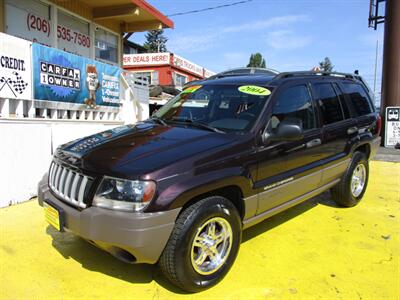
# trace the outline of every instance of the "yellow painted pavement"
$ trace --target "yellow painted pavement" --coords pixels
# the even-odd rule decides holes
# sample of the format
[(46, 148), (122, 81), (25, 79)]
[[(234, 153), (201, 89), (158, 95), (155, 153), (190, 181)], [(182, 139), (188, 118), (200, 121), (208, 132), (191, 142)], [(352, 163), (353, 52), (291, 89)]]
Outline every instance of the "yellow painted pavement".
[(396, 299), (400, 299), (400, 164), (384, 162), (370, 162), (371, 169), (369, 186), (362, 202), (354, 208), (337, 208), (327, 193), (310, 200), (245, 231), (238, 258), (230, 272), (222, 282), (215, 287), (198, 294), (185, 294), (170, 285), (155, 267), (146, 265), (127, 265), (71, 234), (61, 234), (45, 223), (43, 209), (34, 200), (0, 210), (0, 299), (237, 299)]

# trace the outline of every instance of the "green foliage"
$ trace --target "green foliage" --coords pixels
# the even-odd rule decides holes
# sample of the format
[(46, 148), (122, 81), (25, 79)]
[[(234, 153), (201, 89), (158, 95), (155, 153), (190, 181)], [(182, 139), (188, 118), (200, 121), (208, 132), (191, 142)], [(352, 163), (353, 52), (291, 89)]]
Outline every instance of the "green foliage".
[(319, 66), (322, 71), (331, 72), (333, 71), (334, 66), (329, 58), (330, 57), (325, 57), (325, 58), (321, 63), (320, 61)]
[(143, 46), (146, 48), (149, 53), (163, 52), (167, 52), (166, 43), (168, 40), (164, 35), (164, 31), (162, 30), (152, 30), (147, 33), (145, 37), (146, 37), (146, 41)]
[(256, 54), (251, 54), (247, 67), (253, 67), (266, 68), (266, 64), (265, 60), (260, 53), (254, 53)]

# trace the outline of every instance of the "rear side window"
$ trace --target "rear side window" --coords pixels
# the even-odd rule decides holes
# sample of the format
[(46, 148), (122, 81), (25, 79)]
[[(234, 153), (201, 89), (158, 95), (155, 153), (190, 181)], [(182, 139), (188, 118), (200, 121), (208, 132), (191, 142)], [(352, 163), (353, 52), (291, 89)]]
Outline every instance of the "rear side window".
[(342, 108), (338, 97), (331, 83), (318, 83), (313, 85), (314, 90), (316, 99), (321, 112), (323, 124), (326, 125), (340, 121), (344, 119)]
[(296, 86), (290, 87), (283, 91), (279, 96), (274, 106), (272, 114), (272, 128), (276, 128), (280, 122), (284, 121), (301, 121), (304, 130), (312, 129), (315, 128), (315, 118), (314, 111), (310, 94), (308, 89), (306, 85), (300, 85)]
[(345, 94), (347, 94), (350, 101), (350, 105), (352, 110), (355, 115), (355, 116), (359, 116), (366, 115), (373, 112), (374, 110), (370, 100), (369, 99), (368, 95), (364, 88), (359, 84), (353, 83), (343, 83), (344, 90)]

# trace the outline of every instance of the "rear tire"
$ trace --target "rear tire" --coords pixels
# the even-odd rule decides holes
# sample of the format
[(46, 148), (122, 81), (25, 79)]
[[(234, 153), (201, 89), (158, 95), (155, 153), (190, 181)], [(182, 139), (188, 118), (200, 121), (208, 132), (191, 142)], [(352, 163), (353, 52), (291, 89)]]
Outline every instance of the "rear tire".
[(240, 246), (242, 229), (240, 216), (234, 205), (228, 200), (222, 197), (216, 196), (207, 198), (201, 200), (188, 207), (179, 215), (172, 233), (159, 261), (159, 266), (165, 276), (169, 281), (183, 290), (189, 292), (198, 292), (211, 287), (219, 282), (228, 272), (235, 260)]
[(362, 198), (366, 190), (368, 182), (369, 174), (369, 167), (367, 157), (364, 153), (356, 151), (353, 155), (351, 162), (348, 168), (338, 184), (331, 189), (331, 193), (332, 197), (337, 204), (344, 207), (351, 207), (357, 205)]

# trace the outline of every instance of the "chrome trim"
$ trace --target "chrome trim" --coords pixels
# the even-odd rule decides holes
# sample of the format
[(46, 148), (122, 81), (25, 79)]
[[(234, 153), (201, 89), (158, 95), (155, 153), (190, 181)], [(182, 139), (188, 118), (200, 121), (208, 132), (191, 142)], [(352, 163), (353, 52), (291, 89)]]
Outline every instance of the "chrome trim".
[[(49, 173), (49, 189), (53, 192), (59, 197), (66, 202), (71, 204), (82, 208), (86, 208), (85, 199), (84, 200), (85, 193), (88, 187), (88, 182), (94, 180), (90, 177), (76, 172), (69, 168), (57, 163), (53, 161), (50, 166)], [(80, 182), (80, 177), (82, 179)]]

